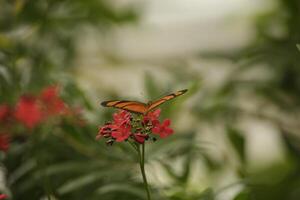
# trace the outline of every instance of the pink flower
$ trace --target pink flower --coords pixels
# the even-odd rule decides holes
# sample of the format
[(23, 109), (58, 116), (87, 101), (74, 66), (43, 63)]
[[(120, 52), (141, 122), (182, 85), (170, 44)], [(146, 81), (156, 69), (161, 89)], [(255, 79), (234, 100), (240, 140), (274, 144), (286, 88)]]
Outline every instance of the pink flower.
[(159, 117), (161, 112), (161, 109), (156, 109), (158, 110), (155, 110), (151, 112), (147, 113), (148, 114), (144, 116), (143, 121), (145, 125), (146, 123), (146, 126), (149, 122), (154, 123), (152, 122), (158, 120)]
[(144, 144), (147, 139), (153, 134), (158, 134), (162, 138), (164, 138), (172, 134), (173, 134), (173, 130), (169, 127), (171, 122), (168, 118), (161, 123), (158, 119), (162, 110), (158, 109), (156, 111), (150, 112), (143, 116), (143, 120), (141, 120), (140, 116), (133, 116), (127, 111), (120, 111), (117, 113), (113, 114), (113, 123), (108, 123), (103, 126), (99, 128), (98, 134), (96, 136), (97, 140), (103, 137), (107, 138), (107, 144), (111, 145), (115, 142), (120, 142), (130, 140), (128, 141)]
[(135, 135), (134, 133), (134, 137), (135, 141), (141, 144), (142, 144), (146, 141), (145, 140), (149, 138), (149, 136), (145, 134), (140, 133), (136, 133)]
[(52, 115), (61, 114), (65, 112), (66, 111), (66, 107), (64, 101), (58, 96), (59, 91), (57, 86), (50, 86), (42, 90), (40, 97), (41, 100), (46, 109), (46, 115)]
[(7, 104), (4, 104), (0, 105), (0, 122), (2, 122), (6, 120), (9, 116), (10, 112), (10, 109), (8, 105)]
[(161, 112), (161, 109), (157, 109), (153, 111), (148, 113), (146, 116), (147, 117), (152, 121), (157, 120), (158, 120), (159, 117)]
[(8, 134), (4, 133), (0, 133), (0, 150), (6, 152), (7, 152), (7, 151), (9, 148), (10, 142), (10, 138)]
[(128, 112), (123, 110), (117, 113), (113, 114), (114, 123), (117, 125), (121, 126), (125, 124), (126, 125), (128, 125), (130, 122), (131, 114)]
[(5, 200), (8, 196), (5, 194), (0, 194), (0, 200)]
[(131, 126), (129, 125), (124, 124), (120, 126), (117, 129), (112, 131), (111, 136), (116, 139), (117, 142), (121, 142), (127, 139), (131, 134)]
[(98, 133), (96, 137), (96, 140), (98, 140), (102, 137), (111, 137), (112, 131), (116, 131), (117, 130), (117, 126), (113, 124), (109, 123), (106, 124), (102, 127), (100, 127)]
[(42, 113), (41, 108), (36, 98), (32, 96), (22, 96), (16, 106), (15, 114), (15, 118), (24, 124), (26, 127), (31, 128), (32, 128), (39, 124), (42, 120)]
[(172, 129), (169, 127), (171, 123), (172, 122), (168, 119), (165, 120), (160, 124), (158, 120), (154, 121), (153, 128), (152, 127), (152, 132), (155, 134), (159, 134), (161, 138), (163, 138), (167, 137), (172, 134), (173, 134), (173, 129)]

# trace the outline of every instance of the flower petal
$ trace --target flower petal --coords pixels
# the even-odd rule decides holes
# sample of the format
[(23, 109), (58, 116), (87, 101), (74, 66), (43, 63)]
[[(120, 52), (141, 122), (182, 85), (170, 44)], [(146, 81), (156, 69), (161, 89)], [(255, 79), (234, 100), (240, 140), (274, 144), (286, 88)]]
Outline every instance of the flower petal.
[(118, 127), (118, 129), (113, 131), (112, 130), (111, 136), (116, 139), (117, 142), (120, 142), (126, 140), (131, 134), (131, 127), (127, 125), (125, 125)]
[(165, 119), (162, 124), (164, 126), (170, 126), (171, 122), (170, 119)]
[(41, 109), (38, 103), (36, 98), (32, 96), (22, 96), (17, 104), (15, 112), (15, 115), (16, 119), (23, 123), (23, 124), (29, 128), (33, 128), (34, 127), (42, 121), (42, 117), (43, 118)]
[(141, 144), (143, 144), (145, 141), (149, 136), (145, 134), (137, 133), (135, 134), (134, 135), (135, 141)]

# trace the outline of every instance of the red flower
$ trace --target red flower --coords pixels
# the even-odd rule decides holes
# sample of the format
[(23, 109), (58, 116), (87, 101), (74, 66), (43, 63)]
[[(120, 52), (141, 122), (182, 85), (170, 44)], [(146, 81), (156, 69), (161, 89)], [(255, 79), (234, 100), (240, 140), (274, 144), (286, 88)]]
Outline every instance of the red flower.
[(0, 105), (0, 122), (1, 122), (5, 121), (8, 117), (10, 113), (10, 109), (8, 105), (4, 104)]
[(15, 118), (24, 124), (26, 127), (31, 128), (35, 127), (38, 124), (42, 121), (42, 112), (40, 107), (36, 98), (31, 96), (22, 96), (17, 104), (15, 112)]
[(0, 200), (5, 200), (8, 196), (5, 194), (0, 194)]
[(123, 110), (117, 113), (113, 114), (114, 123), (117, 125), (121, 126), (124, 125), (128, 125), (130, 122), (131, 114), (128, 112)]
[(140, 133), (136, 133), (135, 135), (134, 133), (134, 137), (135, 141), (141, 144), (142, 144), (146, 141), (145, 140), (149, 138), (149, 136), (145, 134)]
[[(10, 142), (10, 138), (8, 134), (2, 133), (0, 133), (0, 150), (6, 152), (7, 152), (7, 151), (9, 148), (10, 143), (8, 142)], [(0, 199), (1, 200), (1, 197)]]
[(116, 125), (109, 123), (108, 123), (102, 127), (100, 127), (98, 133), (96, 137), (96, 140), (100, 139), (102, 137), (111, 137), (112, 131), (116, 131), (117, 129)]
[(156, 134), (159, 134), (161, 138), (164, 138), (172, 134), (173, 134), (173, 129), (172, 129), (169, 127), (171, 123), (172, 122), (168, 119), (167, 119), (163, 121), (161, 125), (158, 120), (154, 121), (153, 128), (152, 127), (152, 132)]
[(161, 112), (161, 109), (157, 109), (153, 111), (148, 113), (144, 118), (147, 118), (152, 121), (158, 120), (159, 117)]
[(131, 134), (131, 126), (124, 124), (120, 126), (117, 129), (112, 131), (111, 136), (116, 139), (117, 142), (121, 142), (127, 139)]
[(146, 113), (148, 114), (144, 116), (143, 121), (144, 125), (148, 125), (150, 121), (153, 125), (154, 120), (155, 121), (157, 121), (160, 115), (161, 110), (159, 109), (156, 110), (148, 113)]
[(66, 107), (64, 101), (58, 96), (59, 91), (57, 86), (49, 86), (42, 91), (40, 97), (41, 101), (42, 101), (46, 108), (46, 114), (49, 115), (61, 114), (65, 112), (63, 111), (66, 111)]

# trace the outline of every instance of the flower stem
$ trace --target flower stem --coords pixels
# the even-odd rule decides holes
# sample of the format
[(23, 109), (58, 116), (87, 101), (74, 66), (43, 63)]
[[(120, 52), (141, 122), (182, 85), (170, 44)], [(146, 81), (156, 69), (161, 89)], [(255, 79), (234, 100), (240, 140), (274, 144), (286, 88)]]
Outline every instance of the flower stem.
[(147, 200), (151, 200), (150, 190), (149, 187), (146, 176), (144, 164), (145, 164), (145, 144), (142, 144), (142, 153), (140, 149), (140, 144), (138, 148), (138, 153), (139, 157), (140, 167), (143, 179), (145, 189), (147, 193)]

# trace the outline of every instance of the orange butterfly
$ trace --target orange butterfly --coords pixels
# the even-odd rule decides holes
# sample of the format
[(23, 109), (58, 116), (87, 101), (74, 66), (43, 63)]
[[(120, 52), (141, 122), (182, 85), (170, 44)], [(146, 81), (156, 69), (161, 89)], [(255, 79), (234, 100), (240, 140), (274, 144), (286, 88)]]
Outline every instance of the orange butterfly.
[(149, 101), (147, 104), (136, 101), (125, 101), (117, 100), (105, 101), (101, 103), (102, 106), (107, 107), (112, 107), (121, 109), (126, 110), (130, 112), (141, 114), (145, 115), (146, 114), (150, 111), (154, 109), (165, 102), (183, 94), (187, 92), (188, 91), (186, 88), (185, 90), (181, 90), (171, 94), (165, 96), (157, 100), (153, 101)]

